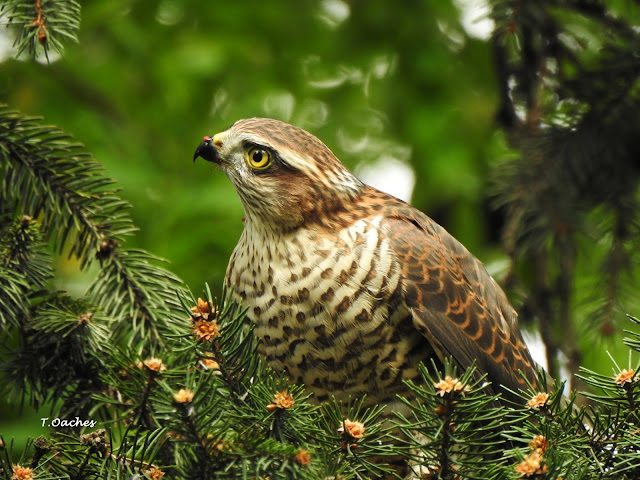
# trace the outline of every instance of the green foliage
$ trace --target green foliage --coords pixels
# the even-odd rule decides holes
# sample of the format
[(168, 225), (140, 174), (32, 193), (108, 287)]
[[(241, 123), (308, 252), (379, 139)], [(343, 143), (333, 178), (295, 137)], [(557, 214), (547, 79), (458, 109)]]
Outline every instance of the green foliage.
[[(436, 377), (423, 367), (421, 381), (410, 385), (419, 400), (414, 404), (405, 402), (408, 413), (391, 421), (383, 406), (366, 407), (366, 399), (353, 399), (346, 406), (334, 401), (317, 407), (303, 388), (265, 366), (256, 354), (256, 340), (241, 308), (228, 300), (217, 306), (208, 287), (205, 300), (193, 300), (175, 276), (151, 262), (158, 260), (143, 251), (121, 249), (120, 244), (134, 228), (110, 180), (102, 176), (96, 162), (60, 131), (39, 126), (36, 121), (4, 109), (0, 124), (9, 125), (0, 139), (2, 147), (3, 196), (0, 246), (3, 287), (1, 295), (4, 394), (37, 406), (50, 404), (50, 414), (41, 420), (50, 433), (14, 453), (11, 440), (0, 457), (0, 471), (5, 478), (28, 474), (31, 467), (40, 478), (123, 478), (141, 474), (157, 479), (163, 472), (176, 478), (373, 478), (393, 475), (404, 461), (417, 473), (443, 479), (464, 478), (512, 478), (554, 475), (566, 478), (633, 478), (637, 473), (638, 380), (632, 371), (623, 382), (585, 370), (584, 381), (603, 391), (602, 395), (590, 394), (590, 409), (576, 409), (574, 395), (566, 402), (558, 385), (548, 389), (550, 395), (530, 408), (503, 405), (497, 397), (486, 394), (487, 386), (471, 369), (458, 377), (449, 364)], [(85, 268), (93, 266), (96, 278), (84, 297), (74, 298), (51, 287), (51, 251), (70, 251)], [(638, 351), (640, 335), (632, 334), (626, 345)], [(531, 390), (521, 394), (524, 403), (540, 396)], [(103, 220), (108, 211), (117, 214), (112, 224)]]
[[(366, 398), (316, 405), (302, 387), (266, 367), (256, 354), (256, 342), (239, 306), (225, 300), (218, 306), (207, 287), (206, 300), (195, 302), (180, 279), (143, 249), (122, 247), (136, 229), (128, 203), (97, 161), (60, 129), (2, 106), (0, 110), (0, 315), (2, 397), (51, 410), (42, 420), (45, 433), (22, 448), (6, 437), (0, 448), (0, 479), (30, 478), (29, 467), (38, 478), (184, 478), (358, 479), (392, 475), (403, 461), (424, 478), (470, 478), (631, 479), (640, 477), (639, 425), (640, 365), (617, 366), (609, 376), (586, 368), (578, 378), (592, 390), (579, 394), (558, 383), (520, 392), (522, 405), (504, 405), (472, 370), (457, 373), (447, 362), (443, 373), (421, 368), (422, 380), (409, 385), (419, 399), (394, 419), (384, 406), (367, 406)], [(240, 228), (241, 213), (228, 186), (212, 188), (217, 178), (183, 180), (188, 154), (203, 134), (256, 112), (290, 121), (313, 130), (354, 167), (390, 157), (412, 164), (421, 186), (414, 194), (415, 204), (436, 206), (440, 218), (460, 227), (464, 243), (482, 243), (474, 233), (484, 216), (476, 158), (486, 156), (492, 101), (486, 44), (471, 39), (457, 29), (458, 12), (449, 2), (388, 10), (382, 3), (288, 2), (299, 14), (293, 23), (270, 4), (211, 6), (164, 0), (150, 16), (150, 5), (97, 1), (87, 5), (87, 39), (62, 62), (46, 67), (8, 60), (2, 94), (28, 111), (35, 109), (82, 135), (129, 188), (127, 195), (143, 206), (135, 218), (145, 226), (141, 238), (181, 259), (180, 269), (219, 280), (228, 257), (211, 251), (229, 251)], [(581, 358), (575, 325), (585, 316), (612, 328), (616, 305), (634, 261), (637, 226), (637, 30), (633, 27), (638, 8), (628, 2), (519, 2), (496, 0), (490, 3), (500, 102), (498, 120), (515, 155), (497, 166), (496, 199), (507, 215), (506, 241), (525, 315), (538, 320), (553, 372), (559, 351), (565, 353), (574, 372)], [(15, 33), (16, 54), (61, 51), (63, 38), (75, 40), (80, 19), (77, 2), (3, 2), (1, 14)], [(89, 279), (78, 296), (59, 289), (61, 253)], [(607, 286), (594, 308), (585, 302), (577, 281), (585, 273)], [(640, 350), (640, 335), (629, 330), (625, 345), (635, 356)], [(418, 155), (437, 150), (439, 158), (412, 159), (410, 144)], [(403, 25), (391, 41), (389, 25)], [(578, 305), (587, 304), (591, 317), (578, 311)], [(197, 7), (197, 18), (182, 9)], [(210, 218), (211, 204), (221, 208)], [(121, 88), (113, 88), (116, 71)]]
[(15, 329), (4, 329), (3, 336), (8, 344), (20, 342), (18, 346), (4, 353), (5, 360), (2, 365), (11, 399), (24, 398), (25, 392), (29, 392), (30, 403), (36, 408), (52, 401), (60, 402), (59, 409), (63, 415), (84, 415), (88, 413), (90, 395), (102, 387), (95, 376), (103, 360), (103, 349), (110, 340), (109, 320), (100, 313), (93, 313), (90, 305), (82, 299), (72, 299), (60, 292), (44, 295), (31, 303), (27, 316), (21, 316), (21, 325)]
[[(82, 147), (58, 128), (40, 125), (40, 119), (24, 116), (1, 105), (0, 110), (0, 143), (3, 212), (10, 212), (18, 208), (35, 219), (42, 215), (41, 223), (45, 238), (60, 252), (64, 246), (70, 247), (69, 254), (83, 260), (82, 267), (86, 267), (98, 248), (107, 249), (109, 243), (120, 242), (135, 230), (128, 214), (129, 204), (118, 197), (114, 182), (103, 175), (103, 167), (84, 151)], [(103, 256), (108, 257), (108, 251)]]
[(27, 51), (29, 55), (35, 58), (41, 50), (47, 59), (49, 58), (49, 51), (51, 47), (62, 54), (65, 42), (78, 40), (77, 36), (80, 25), (80, 4), (73, 0), (37, 0), (33, 1), (19, 0), (6, 0), (0, 8), (0, 17), (5, 19), (7, 26), (12, 27), (16, 30), (14, 46), (17, 50), (17, 56)]
[(322, 417), (318, 420), (323, 430), (323, 436), (318, 437), (327, 451), (321, 453), (323, 461), (328, 467), (326, 474), (340, 478), (351, 478), (361, 476), (367, 477), (371, 475), (375, 477), (393, 474), (394, 468), (387, 464), (398, 461), (406, 451), (394, 440), (389, 425), (384, 423), (382, 416), (386, 407), (380, 404), (372, 408), (364, 408), (366, 397), (358, 399), (354, 399), (347, 405), (343, 405), (334, 400), (322, 405)]
[(489, 384), (484, 377), (477, 378), (475, 368), (470, 368), (459, 377), (450, 362), (445, 362), (444, 372), (435, 379), (425, 366), (421, 366), (422, 380), (420, 384), (410, 383), (410, 387), (419, 400), (414, 404), (404, 400), (411, 413), (407, 418), (401, 417), (400, 429), (409, 440), (410, 450), (417, 471), (437, 472), (438, 478), (498, 478), (499, 467), (503, 467), (505, 463), (503, 453), (508, 444), (503, 435), (506, 423), (506, 413), (497, 396), (488, 393)]
[[(11, 385), (14, 399), (28, 392), (30, 403), (36, 407), (52, 401), (60, 402), (61, 413), (72, 415), (88, 413), (90, 395), (102, 389), (97, 370), (105, 363), (106, 345), (119, 343), (125, 337), (129, 344), (152, 350), (161, 345), (162, 337), (158, 331), (183, 314), (178, 295), (185, 290), (177, 276), (154, 264), (156, 258), (144, 252), (120, 248), (120, 243), (135, 229), (127, 212), (129, 205), (118, 197), (112, 181), (104, 176), (98, 163), (68, 136), (56, 128), (43, 126), (38, 121), (2, 107), (0, 111), (0, 170), (2, 186), (0, 193), (0, 272), (0, 321), (3, 325), (2, 338), (5, 346), (4, 381)], [(81, 267), (97, 269), (96, 279), (83, 298), (73, 298), (53, 287), (52, 252), (63, 252), (77, 259)]]
[[(390, 157), (409, 167), (417, 182), (410, 201), (452, 232), (508, 287), (525, 329), (542, 331), (551, 373), (557, 374), (567, 361), (572, 374), (580, 363), (593, 369), (606, 360), (605, 349), (620, 357), (623, 314), (640, 309), (635, 290), (636, 245), (634, 133), (637, 127), (634, 79), (638, 10), (635, 2), (535, 2), (491, 1), (485, 18), (496, 25), (491, 42), (474, 37), (465, 17), (475, 14), (462, 2), (419, 2), (396, 4), (361, 2), (285, 0), (276, 6), (253, 0), (223, 7), (194, 0), (164, 0), (152, 3), (98, 0), (82, 4), (81, 43), (66, 45), (63, 58), (52, 56), (50, 65), (9, 59), (14, 52), (4, 52), (0, 99), (23, 112), (40, 115), (82, 140), (123, 188), (117, 195), (136, 206), (127, 212), (141, 231), (126, 244), (172, 260), (172, 271), (192, 286), (207, 281), (219, 296), (228, 257), (242, 229), (242, 208), (228, 180), (208, 165), (190, 163), (192, 152), (203, 136), (220, 131), (241, 117), (268, 116), (290, 121), (316, 134), (357, 174), (365, 177), (367, 167), (390, 164)], [(57, 286), (77, 285), (84, 292), (88, 276), (78, 275), (74, 260), (55, 259)], [(492, 211), (485, 187), (493, 166), (499, 212)], [(505, 241), (512, 268), (498, 243), (506, 215)], [(296, 11), (295, 22), (282, 12)]]
[[(190, 286), (208, 282), (218, 296), (229, 256), (242, 230), (242, 208), (228, 180), (210, 165), (191, 163), (193, 152), (202, 137), (221, 131), (240, 118), (266, 116), (288, 121), (311, 131), (331, 147), (343, 162), (358, 173), (366, 166), (396, 159), (415, 172), (417, 184), (411, 202), (431, 214), (478, 254), (497, 253), (496, 245), (488, 245), (487, 214), (482, 187), (488, 149), (492, 143), (495, 91), (486, 44), (466, 37), (458, 49), (444, 31), (464, 37), (457, 7), (451, 2), (420, 2), (390, 7), (384, 3), (285, 0), (275, 5), (254, 0), (224, 5), (196, 0), (162, 0), (150, 3), (97, 0), (83, 3), (80, 43), (66, 46), (63, 57), (52, 57), (50, 65), (12, 59), (10, 50), (1, 58), (0, 100), (27, 114), (40, 115), (82, 141), (123, 189), (117, 194), (136, 207), (129, 212), (140, 232), (127, 244), (171, 260), (172, 270)], [(81, 282), (72, 263), (61, 260), (56, 264), (58, 281)], [(296, 12), (294, 22), (288, 12)]]
[[(101, 428), (82, 435), (68, 435), (60, 434), (55, 440), (39, 437), (29, 443), (16, 464), (13, 458), (13, 444), (6, 446), (0, 457), (1, 473), (3, 480), (16, 479), (26, 480), (33, 477), (19, 475), (17, 468), (31, 468), (39, 478), (62, 478), (79, 479), (100, 475), (100, 478), (117, 480), (130, 478), (142, 469), (152, 471), (154, 467), (146, 460), (155, 457), (163, 432), (159, 431), (146, 434), (135, 432), (118, 443), (114, 443), (115, 435)], [(29, 475), (22, 469), (22, 475)], [(30, 458), (26, 457), (29, 452)]]
[[(122, 478), (140, 473), (156, 479), (162, 471), (172, 478), (345, 478), (377, 478), (385, 473), (391, 478), (400, 458), (405, 459), (416, 474), (439, 479), (470, 478), (497, 479), (538, 478), (593, 479), (631, 479), (640, 474), (637, 438), (640, 385), (637, 374), (626, 374), (615, 365), (617, 374), (608, 376), (584, 370), (583, 379), (602, 391), (602, 395), (590, 395), (590, 407), (576, 407), (576, 394), (565, 397), (563, 384), (546, 385), (545, 376), (540, 376), (541, 392), (528, 388), (521, 392), (522, 404), (508, 405), (488, 393), (488, 384), (471, 369), (459, 375), (447, 361), (444, 372), (435, 375), (423, 367), (421, 380), (409, 385), (419, 398), (415, 403), (404, 402), (409, 413), (389, 422), (383, 414), (384, 406), (365, 408), (365, 399), (353, 400), (347, 405), (331, 402), (317, 406), (302, 387), (269, 370), (256, 356), (256, 342), (237, 304), (226, 302), (217, 306), (210, 298), (187, 310), (182, 321), (174, 323), (157, 358), (146, 356), (129, 344), (101, 349), (101, 364), (94, 368), (100, 388), (86, 398), (85, 412), (75, 415), (63, 406), (54, 410), (46, 420), (52, 428), (47, 439), (35, 439), (43, 448), (30, 444), (18, 456), (9, 443), (0, 459), (0, 468), (8, 479), (14, 463), (32, 467), (40, 478)], [(72, 337), (78, 329), (77, 322), (63, 322), (51, 329), (51, 337)], [(90, 357), (96, 346), (87, 341), (82, 343), (85, 356)], [(47, 364), (41, 368), (49, 375), (56, 369)], [(629, 338), (631, 345), (640, 340), (637, 334)], [(66, 378), (70, 385), (79, 379)]]
[(638, 138), (636, 133), (640, 127), (640, 104), (635, 53), (640, 42), (640, 35), (635, 27), (640, 14), (637, 2), (542, 1), (522, 3), (494, 0), (491, 15), (497, 25), (492, 40), (501, 98), (497, 117), (510, 147), (519, 154), (498, 164), (494, 181), (496, 203), (506, 214), (504, 243), (512, 260), (510, 282), (519, 292), (523, 322), (537, 322), (547, 350), (547, 360), (551, 376), (559, 376), (561, 365), (557, 355), (565, 355), (571, 375), (587, 360), (593, 360), (586, 350), (591, 343), (615, 335), (622, 312), (638, 309), (636, 292), (630, 286), (636, 284), (637, 243), (640, 208), (638, 201)]
[[(26, 302), (31, 289), (41, 289), (53, 275), (50, 258), (44, 250), (44, 245), (41, 240), (41, 236), (31, 217), (24, 215), (21, 219), (16, 219), (13, 224), (5, 223), (4, 225), (6, 234), (0, 239), (0, 255), (3, 260), (0, 266), (0, 276), (2, 288), (0, 292), (0, 324), (11, 322), (17, 327), (19, 314), (28, 308)], [(11, 218), (7, 213), (4, 218)]]

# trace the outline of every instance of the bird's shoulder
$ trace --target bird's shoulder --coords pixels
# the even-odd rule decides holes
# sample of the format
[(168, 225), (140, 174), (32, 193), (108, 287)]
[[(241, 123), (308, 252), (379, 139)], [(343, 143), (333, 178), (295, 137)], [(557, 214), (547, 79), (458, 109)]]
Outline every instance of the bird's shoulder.
[(441, 226), (421, 211), (399, 199), (369, 186), (365, 186), (362, 194), (355, 204), (355, 220), (376, 221), (384, 230), (385, 236), (393, 242), (398, 254), (404, 256), (419, 252), (428, 257), (424, 260), (435, 261), (441, 261), (445, 257), (463, 262), (480, 263), (465, 247)]

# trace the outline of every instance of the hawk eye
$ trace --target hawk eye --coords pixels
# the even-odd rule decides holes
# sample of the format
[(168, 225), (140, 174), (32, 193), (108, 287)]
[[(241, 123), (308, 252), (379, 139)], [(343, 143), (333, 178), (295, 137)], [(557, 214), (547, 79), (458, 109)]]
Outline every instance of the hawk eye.
[(271, 153), (266, 150), (259, 148), (253, 147), (248, 150), (245, 155), (247, 160), (250, 167), (256, 170), (262, 170), (266, 169), (270, 166), (272, 162), (271, 157)]

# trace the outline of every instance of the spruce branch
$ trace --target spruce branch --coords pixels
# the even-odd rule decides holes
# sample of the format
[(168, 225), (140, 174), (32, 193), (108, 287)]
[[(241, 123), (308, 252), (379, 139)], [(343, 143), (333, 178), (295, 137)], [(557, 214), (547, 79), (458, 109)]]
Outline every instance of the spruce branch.
[(117, 321), (114, 327), (114, 338), (127, 338), (127, 342), (134, 343), (144, 339), (152, 350), (154, 345), (161, 346), (164, 342), (164, 338), (160, 331), (170, 332), (172, 328), (171, 324), (182, 320), (184, 315), (179, 300), (180, 296), (185, 294), (185, 288), (180, 279), (166, 269), (154, 264), (164, 261), (142, 250), (130, 250), (114, 248), (102, 262), (102, 267), (93, 283), (87, 291), (87, 296), (107, 314)]
[(29, 299), (38, 293), (53, 276), (50, 257), (45, 250), (45, 244), (42, 242), (38, 224), (29, 215), (23, 215), (10, 226), (0, 231), (0, 286), (0, 324), (12, 323), (14, 327), (21, 328), (29, 309)]
[[(37, 478), (52, 480), (59, 478), (70, 478), (76, 480), (92, 478), (131, 478), (142, 473), (157, 471), (158, 467), (148, 460), (156, 456), (164, 438), (164, 431), (141, 432), (137, 430), (131, 430), (125, 435), (120, 437), (113, 430), (97, 429), (83, 434), (56, 434), (49, 440), (51, 450), (40, 463)], [(27, 454), (30, 449), (29, 444), (23, 455)], [(3, 462), (0, 458), (0, 468), (4, 468)]]
[[(0, 174), (2, 206), (0, 210), (0, 280), (4, 286), (0, 295), (0, 317), (5, 325), (10, 324), (2, 333), (7, 345), (20, 345), (15, 350), (6, 352), (7, 361), (1, 367), (7, 374), (4, 379), (7, 390), (28, 395), (31, 403), (37, 407), (52, 399), (59, 400), (57, 412), (71, 415), (86, 414), (94, 407), (94, 395), (102, 389), (98, 372), (107, 355), (104, 346), (123, 339), (152, 355), (157, 350), (165, 335), (175, 331), (175, 321), (183, 316), (178, 298), (185, 290), (180, 280), (168, 271), (156, 265), (160, 260), (142, 251), (121, 249), (119, 245), (135, 230), (127, 211), (129, 205), (118, 197), (114, 182), (104, 176), (100, 165), (66, 134), (55, 127), (42, 126), (38, 119), (26, 117), (3, 106), (0, 110)], [(52, 275), (50, 258), (44, 242), (48, 242), (59, 252), (68, 250), (70, 256), (78, 257), (83, 269), (98, 259), (101, 268), (85, 299), (72, 300), (63, 293), (46, 291)], [(9, 220), (16, 212), (21, 215), (12, 224)], [(50, 375), (42, 376), (42, 371), (49, 371)]]
[[(210, 476), (217, 473), (228, 478), (245, 478), (251, 471), (251, 476), (269, 475), (273, 478), (323, 478), (313, 465), (314, 452), (307, 449), (311, 438), (317, 438), (323, 435), (318, 426), (318, 409), (305, 402), (309, 395), (303, 395), (301, 386), (289, 385), (285, 379), (277, 377), (255, 358), (255, 339), (246, 325), (246, 317), (238, 304), (227, 301), (221, 306), (214, 303), (207, 287), (207, 300), (199, 299), (194, 307), (185, 302), (185, 308), (190, 314), (190, 318), (184, 320), (185, 331), (171, 336), (169, 350), (173, 352), (171, 365), (158, 381), (158, 387), (149, 397), (155, 417), (168, 428), (167, 444), (164, 450), (175, 466), (173, 471), (182, 478)], [(123, 391), (135, 392), (135, 388), (125, 387)]]
[[(506, 427), (505, 411), (498, 401), (498, 397), (487, 393), (488, 385), (483, 377), (478, 378), (474, 366), (459, 376), (450, 361), (445, 361), (444, 371), (435, 375), (422, 364), (420, 370), (422, 378), (419, 383), (407, 383), (418, 399), (415, 403), (404, 400), (408, 414), (399, 416), (399, 427), (408, 439), (411, 452), (417, 452), (410, 455), (416, 473), (421, 473), (441, 479), (468, 478), (494, 478), (496, 469), (502, 464), (502, 453), (506, 446), (505, 440), (502, 436)], [(487, 466), (479, 462), (480, 458), (492, 459)], [(433, 364), (432, 371), (438, 371)]]
[(12, 323), (16, 328), (20, 328), (20, 326), (29, 309), (28, 297), (31, 287), (28, 281), (23, 275), (0, 265), (0, 324)]
[(346, 405), (334, 398), (321, 405), (322, 416), (320, 420), (320, 424), (324, 430), (324, 437), (320, 437), (320, 444), (324, 445), (327, 450), (325, 460), (328, 464), (329, 473), (335, 477), (345, 476), (349, 478), (374, 478), (385, 475), (393, 475), (394, 469), (389, 465), (399, 461), (403, 452), (402, 446), (396, 446), (392, 433), (393, 426), (384, 421), (384, 404), (368, 408), (364, 407), (365, 397), (354, 399), (350, 398)]
[(14, 46), (17, 51), (16, 57), (27, 51), (32, 58), (36, 58), (41, 50), (49, 60), (49, 51), (51, 47), (61, 54), (65, 43), (69, 41), (77, 42), (80, 23), (80, 4), (74, 0), (6, 0), (0, 8), (0, 19), (4, 20), (4, 24), (8, 27), (13, 27), (15, 34)]
[(609, 376), (594, 372), (587, 369), (582, 369), (581, 377), (585, 383), (592, 386), (598, 393), (588, 392), (584, 394), (593, 402), (590, 408), (590, 422), (591, 428), (589, 438), (591, 449), (609, 478), (634, 478), (640, 474), (640, 464), (638, 460), (640, 453), (637, 441), (640, 422), (637, 405), (640, 400), (640, 383), (636, 374), (640, 365), (636, 365), (635, 368), (622, 369), (613, 361), (616, 374)]
[[(617, 309), (633, 298), (626, 289), (634, 259), (640, 211), (636, 198), (640, 179), (637, 157), (640, 102), (636, 83), (640, 70), (635, 53), (640, 45), (640, 35), (634, 26), (634, 6), (578, 0), (546, 0), (538, 2), (515, 2), (511, 0), (497, 0), (492, 3), (492, 17), (496, 23), (492, 44), (495, 54), (500, 96), (498, 114), (508, 145), (518, 154), (497, 165), (494, 177), (496, 206), (506, 212), (504, 243), (514, 265), (520, 265), (510, 280), (524, 295), (522, 313), (538, 323), (545, 344), (550, 374), (559, 375), (558, 353), (566, 355), (570, 374), (576, 374), (581, 359), (577, 344), (577, 331), (585, 322), (577, 322), (586, 298), (603, 298), (585, 316), (598, 322), (601, 333), (611, 335), (617, 330), (613, 322)], [(579, 247), (584, 238), (594, 239), (593, 258), (583, 258)], [(588, 274), (595, 286), (590, 296), (577, 289), (577, 282)]]
[(45, 245), (42, 241), (39, 230), (39, 224), (28, 215), (24, 215), (13, 224), (0, 239), (0, 253), (3, 266), (23, 275), (31, 286), (36, 289), (41, 289), (52, 278), (53, 274), (49, 255), (45, 251)]
[[(180, 309), (177, 298), (184, 290), (182, 282), (167, 270), (155, 265), (160, 259), (141, 251), (120, 249), (120, 244), (136, 230), (128, 213), (129, 205), (117, 195), (118, 190), (112, 180), (104, 176), (102, 167), (65, 133), (54, 127), (41, 126), (38, 119), (23, 116), (4, 107), (0, 107), (0, 172), (2, 183), (2, 198), (16, 210), (35, 218), (40, 218), (44, 240), (51, 242), (58, 251), (68, 248), (70, 254), (80, 259), (81, 267), (85, 268), (97, 258), (102, 266), (95, 282), (89, 289), (88, 297), (108, 315), (120, 321), (126, 320), (134, 325), (133, 335), (126, 334), (133, 343), (148, 335), (152, 342), (159, 342), (161, 338), (157, 331), (161, 319), (170, 321), (179, 315)], [(15, 292), (6, 302), (8, 308), (16, 303), (8, 300), (17, 297)], [(8, 283), (12, 275), (7, 274), (1, 277)], [(8, 292), (21, 291), (15, 284)], [(119, 325), (117, 331), (123, 331)]]
[(252, 378), (263, 373), (257, 354), (257, 341), (252, 332), (252, 327), (246, 321), (246, 309), (242, 309), (239, 304), (231, 300), (230, 293), (223, 291), (224, 300), (221, 306), (217, 306), (213, 299), (208, 285), (206, 285), (206, 300), (198, 299), (197, 303), (191, 299), (196, 305), (190, 308), (185, 306), (190, 314), (193, 338), (200, 344), (201, 357), (206, 360), (208, 358), (215, 362), (216, 368), (232, 394), (239, 402), (245, 398)]
[(41, 218), (45, 241), (52, 241), (54, 246), (60, 252), (66, 244), (71, 246), (69, 253), (81, 259), (83, 269), (93, 259), (102, 241), (123, 242), (124, 238), (136, 230), (128, 214), (130, 205), (118, 197), (115, 183), (103, 175), (103, 167), (67, 135), (58, 128), (39, 125), (40, 119), (24, 116), (0, 104), (0, 172), (2, 180), (2, 196), (5, 201), (15, 204), (19, 210), (33, 218)]
[[(39, 478), (52, 479), (70, 472), (75, 479), (92, 478), (98, 473), (112, 477), (140, 474), (156, 479), (164, 472), (176, 478), (226, 478), (323, 479), (331, 476), (348, 479), (374, 478), (394, 471), (384, 464), (408, 461), (418, 476), (445, 479), (463, 478), (504, 479), (529, 478), (600, 479), (632, 479), (639, 472), (637, 439), (640, 384), (633, 368), (615, 366), (616, 376), (585, 372), (585, 380), (603, 388), (603, 394), (592, 396), (593, 407), (576, 407), (576, 394), (564, 395), (564, 384), (550, 384), (542, 373), (539, 379), (540, 390), (529, 388), (518, 393), (522, 404), (499, 404), (497, 396), (487, 394), (487, 384), (471, 369), (459, 375), (448, 361), (443, 372), (421, 367), (422, 379), (410, 384), (419, 401), (405, 403), (407, 413), (390, 426), (382, 406), (365, 410), (363, 398), (343, 404), (334, 400), (319, 406), (311, 405), (302, 385), (294, 385), (256, 360), (256, 369), (233, 369), (230, 360), (221, 358), (233, 375), (225, 376), (209, 354), (216, 347), (220, 356), (233, 351), (235, 361), (248, 366), (246, 357), (255, 357), (255, 350), (238, 351), (230, 347), (245, 340), (232, 338), (244, 331), (246, 318), (237, 304), (216, 305), (207, 298), (186, 309), (190, 315), (166, 340), (161, 359), (139, 357), (134, 344), (107, 348), (97, 372), (102, 391), (93, 395), (92, 415), (104, 420), (107, 434), (88, 432), (84, 442), (74, 433), (54, 435), (52, 442), (54, 455), (44, 452), (36, 467)], [(193, 317), (222, 325), (210, 339), (198, 337), (193, 330)], [(640, 348), (640, 334), (629, 334), (629, 348)], [(92, 449), (91, 438), (110, 440), (98, 442), (102, 449)], [(27, 466), (34, 455), (26, 451), (21, 465)]]
[(2, 364), (4, 390), (11, 398), (29, 395), (31, 405), (38, 407), (53, 398), (60, 402), (58, 408), (61, 413), (67, 415), (80, 415), (88, 411), (91, 395), (102, 388), (96, 378), (103, 359), (104, 346), (108, 343), (109, 335), (108, 321), (98, 313), (93, 313), (90, 304), (82, 300), (75, 300), (61, 293), (46, 294), (34, 302), (19, 329), (4, 332), (9, 340), (5, 345), (18, 344), (12, 349), (2, 353), (6, 359)]

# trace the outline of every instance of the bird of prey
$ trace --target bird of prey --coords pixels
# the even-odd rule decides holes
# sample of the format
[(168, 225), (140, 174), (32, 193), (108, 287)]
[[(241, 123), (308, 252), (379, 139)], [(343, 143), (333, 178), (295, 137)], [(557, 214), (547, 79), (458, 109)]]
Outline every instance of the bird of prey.
[(473, 255), (450, 234), (423, 213), (400, 200), (362, 183), (343, 165), (323, 142), (303, 129), (273, 119), (253, 118), (238, 121), (225, 131), (204, 139), (194, 154), (218, 165), (231, 181), (245, 209), (245, 227), (229, 262), (225, 283), (246, 308), (259, 340), (259, 352), (275, 371), (286, 371), (292, 380), (305, 385), (320, 402), (332, 396), (342, 400), (366, 394), (370, 404), (388, 404), (387, 410), (402, 411), (404, 406), (397, 398), (411, 395), (404, 380), (419, 381), (418, 363), (429, 364), (432, 358), (439, 365), (450, 356), (462, 370), (475, 363), (479, 374), (486, 374), (496, 392), (511, 396), (503, 387), (516, 391), (526, 385), (521, 372), (536, 385), (535, 365), (519, 331), (516, 313), (502, 290)]

